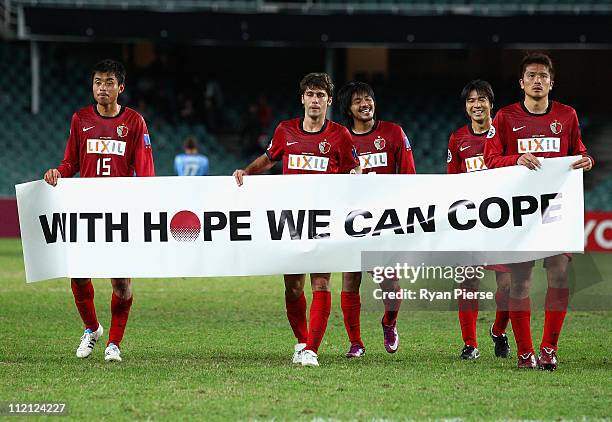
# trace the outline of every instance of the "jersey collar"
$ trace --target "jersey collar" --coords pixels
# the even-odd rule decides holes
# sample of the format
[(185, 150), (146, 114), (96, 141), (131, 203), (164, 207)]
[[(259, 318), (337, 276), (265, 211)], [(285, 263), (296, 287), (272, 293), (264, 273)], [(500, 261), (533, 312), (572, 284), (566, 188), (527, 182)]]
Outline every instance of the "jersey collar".
[(546, 112), (541, 114), (538, 114), (530, 112), (526, 107), (524, 103), (524, 100), (522, 100), (521, 102), (520, 100), (520, 105), (524, 112), (525, 112), (529, 115), (534, 116), (543, 116), (547, 114), (552, 110), (553, 102), (552, 100), (549, 100), (549, 103)]
[(320, 130), (316, 132), (309, 132), (305, 130), (303, 125), (304, 119), (305, 118), (300, 118), (299, 125), (301, 132), (307, 135), (316, 135), (321, 133), (324, 132), (327, 127), (328, 123), (328, 119), (325, 119), (324, 124)]
[(120, 109), (119, 113), (115, 116), (112, 117), (108, 116), (103, 116), (98, 112), (96, 103), (94, 103), (93, 108), (94, 111), (97, 116), (103, 119), (114, 119), (119, 117), (123, 114), (125, 110), (125, 106), (121, 106), (120, 104)]
[(375, 123), (372, 128), (368, 131), (364, 133), (355, 133), (352, 128), (353, 127), (349, 127), (349, 130), (352, 135), (357, 136), (366, 136), (370, 134), (376, 130), (378, 128), (380, 120), (376, 120)]
[(471, 122), (467, 124), (467, 127), (470, 133), (474, 136), (483, 136), (487, 135), (488, 131), (487, 131), (480, 133), (475, 133), (472, 126)]

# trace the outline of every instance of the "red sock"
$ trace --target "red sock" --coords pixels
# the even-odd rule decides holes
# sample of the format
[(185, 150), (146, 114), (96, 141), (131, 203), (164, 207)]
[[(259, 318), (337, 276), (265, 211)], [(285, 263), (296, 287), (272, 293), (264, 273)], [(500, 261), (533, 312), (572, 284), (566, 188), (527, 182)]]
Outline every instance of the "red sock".
[(509, 313), (514, 335), (517, 345), (517, 355), (520, 355), (528, 353), (534, 353), (532, 342), (530, 322), (531, 314), (531, 302), (529, 297), (523, 298), (517, 298), (509, 297)]
[(401, 304), (401, 299), (391, 299), (384, 297), (383, 302), (385, 307), (385, 311), (383, 319), (383, 324), (388, 326), (397, 324), (396, 322)]
[(360, 296), (359, 292), (343, 292), (341, 294), (341, 306), (344, 318), (344, 323), (351, 345), (358, 344), (363, 347), (363, 344), (360, 333), (360, 308), (361, 310)]
[(540, 349), (544, 347), (551, 348), (557, 350), (558, 339), (563, 325), (567, 310), (569, 299), (569, 288), (554, 288), (548, 287), (545, 303), (545, 317), (543, 337)]
[(510, 319), (509, 310), (509, 292), (497, 289), (495, 297), (496, 305), (496, 315), (494, 323), (492, 329), (493, 335), (499, 336), (505, 333)]
[(310, 328), (308, 332), (308, 336), (306, 349), (317, 353), (321, 342), (325, 333), (326, 328), (331, 309), (331, 292), (325, 291), (313, 291), (313, 298), (310, 310)]
[(96, 331), (99, 325), (96, 314), (94, 302), (94, 288), (90, 279), (89, 282), (85, 284), (78, 284), (71, 280), (71, 287), (73, 292), (75, 303), (86, 329), (90, 329), (92, 331)]
[(111, 303), (111, 323), (108, 344), (113, 343), (118, 346), (119, 346), (122, 340), (129, 315), (130, 310), (133, 300), (133, 296), (126, 300), (121, 299), (113, 293)]
[[(476, 347), (478, 346), (476, 332), (476, 323), (478, 315), (478, 299), (467, 299), (462, 296), (458, 298), (459, 318), (463, 340), (465, 345)], [(478, 289), (472, 288), (463, 288), (463, 292), (478, 292)]]
[(297, 300), (290, 301), (287, 297), (285, 297), (287, 317), (298, 343), (306, 343), (308, 335), (308, 328), (306, 316), (307, 303), (303, 291), (301, 295)]

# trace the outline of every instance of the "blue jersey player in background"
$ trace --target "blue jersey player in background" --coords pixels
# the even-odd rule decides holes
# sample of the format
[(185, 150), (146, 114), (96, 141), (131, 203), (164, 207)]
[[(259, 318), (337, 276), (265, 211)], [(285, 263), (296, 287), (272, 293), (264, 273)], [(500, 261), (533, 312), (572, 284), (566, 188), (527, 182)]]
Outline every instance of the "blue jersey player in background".
[(198, 153), (198, 147), (197, 142), (194, 138), (190, 137), (184, 141), (184, 153), (176, 156), (174, 161), (176, 174), (179, 176), (204, 176), (208, 175), (209, 167), (209, 161), (207, 157)]

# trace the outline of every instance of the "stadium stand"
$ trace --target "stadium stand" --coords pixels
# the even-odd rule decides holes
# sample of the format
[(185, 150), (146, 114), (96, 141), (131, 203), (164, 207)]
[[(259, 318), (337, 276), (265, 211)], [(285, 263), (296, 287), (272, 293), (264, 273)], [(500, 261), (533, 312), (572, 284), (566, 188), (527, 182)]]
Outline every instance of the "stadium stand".
[[(57, 165), (62, 158), (71, 115), (78, 108), (90, 102), (88, 66), (100, 57), (100, 52), (71, 55), (68, 51), (82, 51), (73, 47), (69, 50), (62, 43), (46, 43), (41, 50), (41, 108), (38, 114), (30, 113), (31, 84), (29, 43), (8, 42), (0, 45), (0, 111), (4, 122), (0, 137), (3, 153), (0, 159), (0, 196), (14, 196), (14, 184), (39, 179), (46, 169)], [(150, 77), (146, 70), (128, 71), (128, 82), (123, 101), (143, 113), (147, 121), (153, 142), (157, 175), (173, 175), (172, 159), (181, 149), (183, 139), (191, 134), (199, 140), (201, 152), (210, 157), (211, 175), (228, 175), (264, 149), (260, 145), (252, 149), (245, 149), (241, 134), (245, 112), (264, 90), (274, 113), (273, 123), (264, 133), (266, 140), (278, 122), (301, 113), (297, 99), (287, 93), (296, 91), (295, 81), (279, 81), (272, 79), (266, 83), (239, 85), (230, 79), (220, 81), (225, 99), (222, 109), (222, 127), (214, 130), (208, 127), (205, 118), (177, 119), (178, 111), (160, 103), (159, 97), (152, 97), (144, 92), (138, 80)], [(450, 81), (446, 84), (437, 84), (422, 82), (423, 87), (412, 86), (410, 92), (406, 92), (404, 81), (376, 79), (372, 82), (377, 94), (379, 118), (400, 123), (411, 140), (418, 173), (444, 173), (447, 142), (450, 133), (466, 122), (456, 98), (461, 82)], [(605, 139), (606, 133), (605, 116), (590, 114), (581, 119), (584, 138), (598, 160), (598, 167), (612, 162), (603, 142), (593, 144), (592, 133), (598, 139)], [(586, 209), (612, 210), (612, 180), (607, 180), (608, 169), (600, 175), (587, 180)], [(201, 116), (198, 98), (204, 96), (201, 82), (197, 87), (189, 86), (184, 90), (196, 92), (193, 99), (197, 116)], [(515, 101), (515, 93), (496, 92), (501, 104)], [(176, 104), (177, 98), (171, 100), (163, 99), (164, 104)]]

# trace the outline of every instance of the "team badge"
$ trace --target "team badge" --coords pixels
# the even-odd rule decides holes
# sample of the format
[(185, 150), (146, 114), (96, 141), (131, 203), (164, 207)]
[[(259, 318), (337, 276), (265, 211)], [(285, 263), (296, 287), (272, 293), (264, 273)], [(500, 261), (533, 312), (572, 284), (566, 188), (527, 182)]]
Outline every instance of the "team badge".
[(379, 136), (374, 140), (374, 145), (377, 150), (381, 150), (385, 148), (386, 143), (385, 139)]
[(550, 124), (550, 128), (554, 135), (561, 133), (562, 129), (562, 125), (557, 119)]
[(493, 138), (496, 134), (496, 130), (494, 126), (492, 125), (491, 124), (489, 131), (487, 133), (486, 138), (489, 139)]
[(124, 124), (122, 124), (116, 128), (117, 135), (122, 138), (128, 135), (128, 127)]
[(326, 154), (330, 151), (331, 145), (331, 144), (325, 141), (323, 141), (319, 143), (319, 149), (322, 154)]

